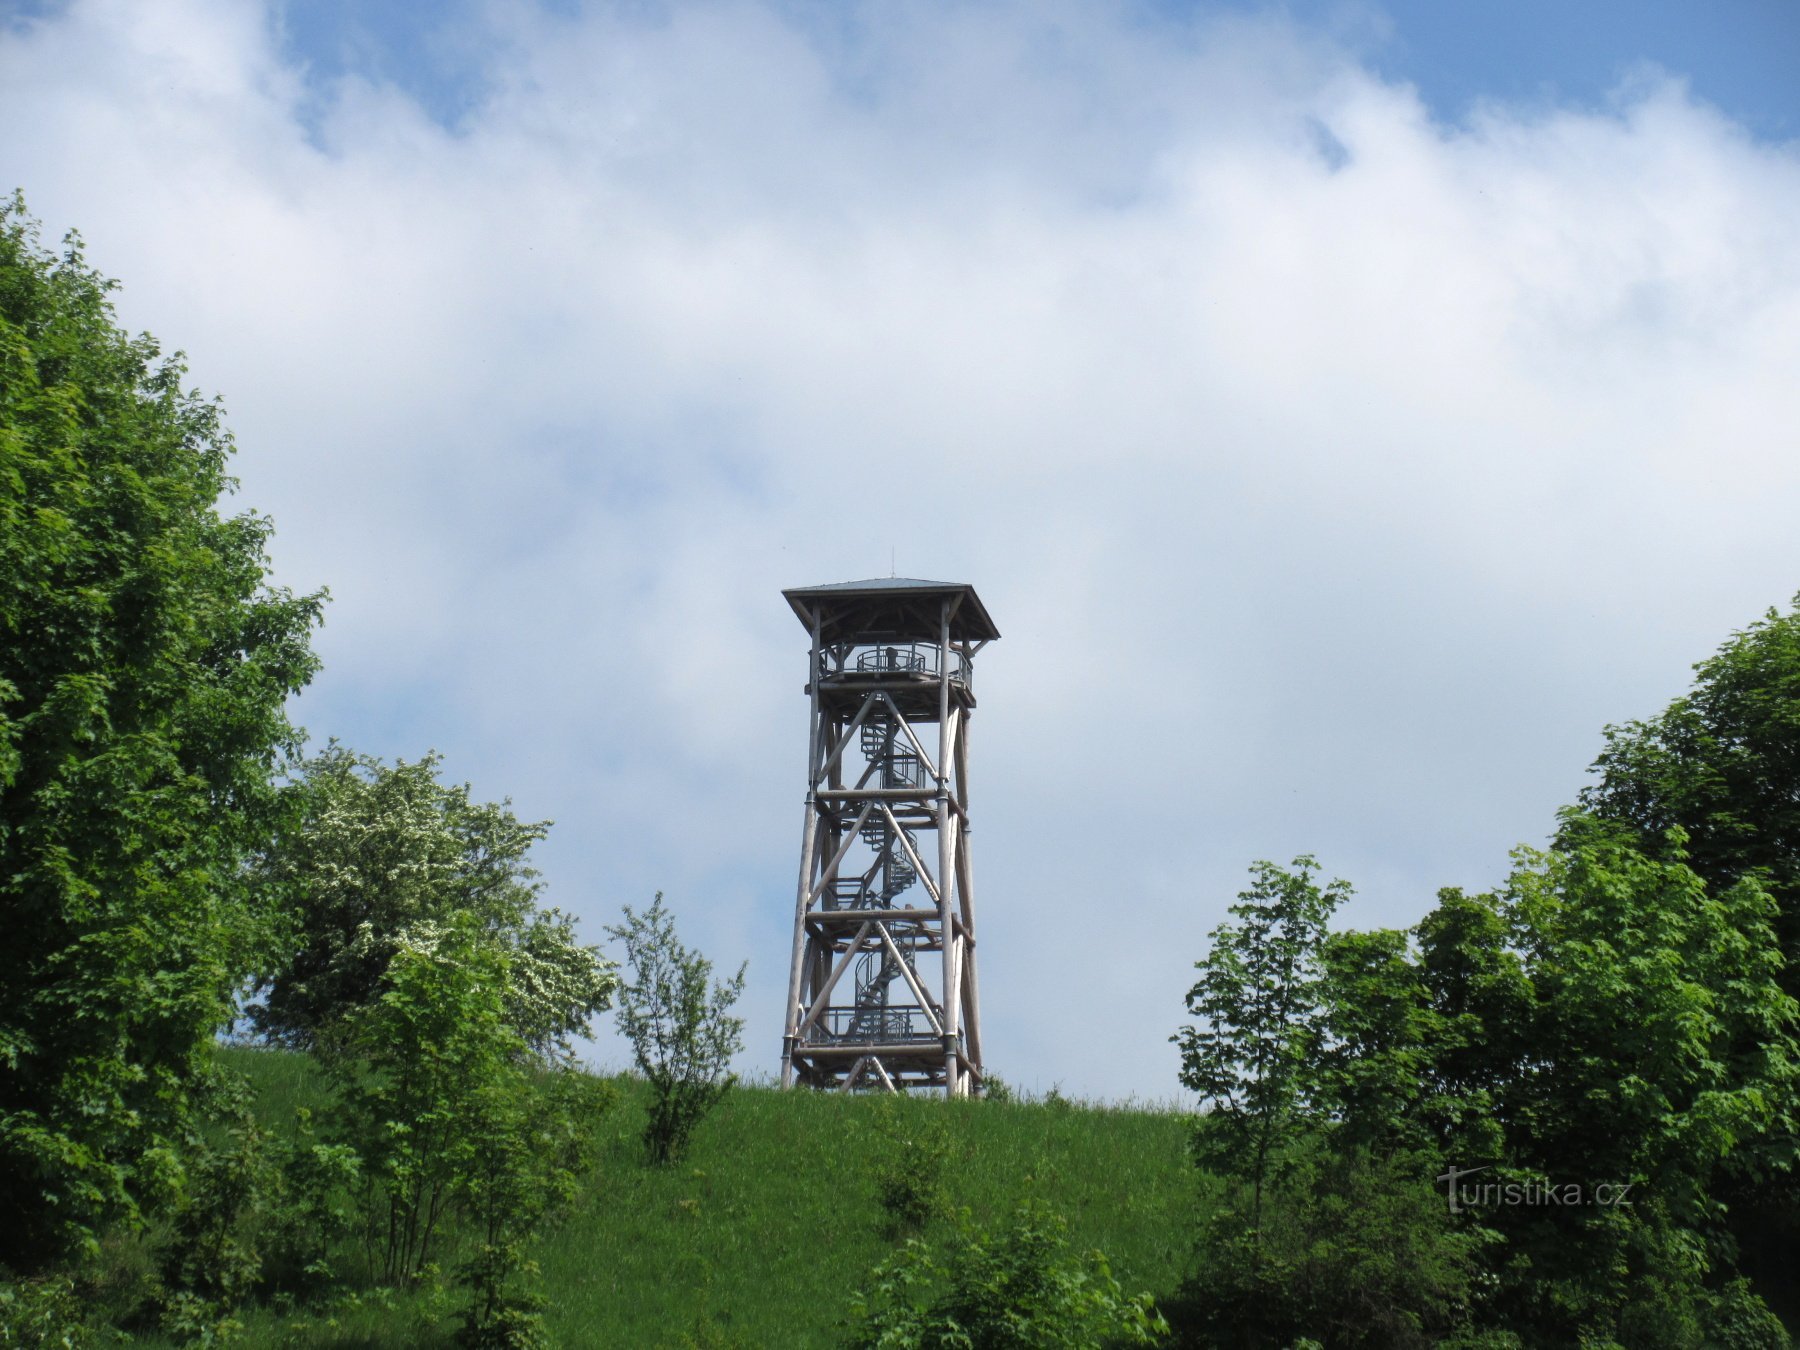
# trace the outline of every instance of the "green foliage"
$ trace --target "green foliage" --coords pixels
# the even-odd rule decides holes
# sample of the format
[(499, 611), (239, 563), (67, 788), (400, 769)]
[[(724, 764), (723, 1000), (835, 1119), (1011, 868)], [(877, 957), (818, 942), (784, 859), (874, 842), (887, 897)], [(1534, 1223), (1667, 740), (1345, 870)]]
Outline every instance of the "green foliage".
[[(697, 1133), (683, 1166), (643, 1167), (642, 1119), (653, 1092), (636, 1075), (590, 1084), (621, 1095), (621, 1109), (582, 1116), (585, 1144), (599, 1151), (598, 1171), (523, 1246), (541, 1272), (523, 1271), (508, 1287), (544, 1297), (543, 1333), (564, 1346), (825, 1346), (838, 1342), (843, 1304), (817, 1298), (820, 1265), (860, 1275), (892, 1252), (893, 1242), (874, 1221), (869, 1153), (855, 1143), (871, 1135), (883, 1099), (839, 1094), (782, 1092), (752, 1085), (733, 1089)], [(1185, 1157), (1186, 1117), (1158, 1108), (988, 1103), (946, 1110), (941, 1103), (899, 1101), (896, 1109), (936, 1113), (951, 1137), (944, 1186), (984, 1224), (1003, 1222), (1026, 1193), (1068, 1217), (1072, 1250), (1105, 1250), (1125, 1288), (1171, 1292), (1191, 1262), (1197, 1179)], [(268, 1048), (226, 1047), (220, 1059), (254, 1083), (257, 1118), (272, 1135), (268, 1156), (278, 1165), (266, 1218), (248, 1230), (264, 1257), (265, 1282), (237, 1312), (245, 1346), (260, 1350), (302, 1346), (404, 1350), (450, 1342), (475, 1291), (449, 1282), (480, 1248), (474, 1217), (460, 1204), (436, 1257), (446, 1279), (387, 1289), (363, 1287), (360, 1239), (328, 1245), (328, 1277), (286, 1276), (312, 1257), (278, 1255), (279, 1213), (292, 1204), (286, 1158), (334, 1137), (328, 1081), (311, 1057)], [(96, 1323), (130, 1324), (147, 1350), (172, 1350), (173, 1341), (154, 1332), (155, 1289), (133, 1291), (136, 1243), (117, 1252), (116, 1289), (96, 1292), (84, 1276), (76, 1291)], [(354, 1176), (331, 1183), (336, 1205), (361, 1196)], [(295, 1131), (296, 1110), (311, 1111), (316, 1130)], [(324, 1248), (296, 1240), (295, 1251)]]
[(505, 956), (465, 917), (430, 947), (402, 943), (392, 957), (384, 994), (348, 1014), (326, 1061), (340, 1099), (332, 1116), (338, 1134), (359, 1156), (368, 1193), (364, 1242), (372, 1274), (388, 1282), (418, 1279), (425, 1271), (457, 1193), (480, 1167), (483, 1147), (508, 1131), (508, 1086), (523, 1091), (523, 1041), (504, 1018)]
[[(330, 1116), (339, 1140), (353, 1148), (365, 1186), (363, 1245), (372, 1277), (411, 1284), (428, 1278), (454, 1220), (474, 1244), (474, 1254), (458, 1266), (457, 1278), (471, 1293), (459, 1339), (466, 1345), (527, 1347), (543, 1344), (540, 1296), (526, 1246), (573, 1198), (578, 1178), (593, 1166), (592, 1126), (611, 1100), (611, 1089), (569, 1069), (536, 1066), (507, 1014), (508, 958), (484, 933), (475, 915), (456, 915), (429, 945), (401, 940), (376, 1000), (347, 1014), (338, 1025), (325, 1060), (338, 1095)], [(338, 1161), (315, 1150), (298, 1154), (327, 1169)]]
[(1800, 798), (1792, 789), (1800, 770), (1800, 599), (1787, 614), (1771, 609), (1760, 621), (1733, 635), (1713, 657), (1696, 665), (1693, 689), (1652, 719), (1606, 728), (1606, 747), (1593, 768), (1600, 779), (1580, 795), (1587, 816), (1628, 826), (1640, 851), (1655, 853), (1671, 828), (1684, 830), (1688, 865), (1717, 891), (1755, 872), (1777, 901), (1776, 930), (1789, 966), (1787, 990), (1800, 995)]
[(218, 513), (232, 444), (218, 405), (181, 389), (184, 365), (115, 327), (106, 280), (88, 266), (74, 235), (59, 258), (43, 251), (18, 197), (0, 204), (0, 905), (9, 926), (0, 957), (0, 1189), (0, 1262), (28, 1271), (74, 1249), (92, 1251), (100, 1225), (177, 1195), (211, 1042), (263, 940), (261, 914), (242, 882), (242, 858), (269, 835), (278, 809), (269, 774), (295, 740), (283, 703), (316, 669), (308, 643), (321, 603), (266, 586), (266, 518)]
[(1252, 1183), (1252, 1223), (1256, 1222), (1270, 1168), (1302, 1123), (1306, 1100), (1308, 1057), (1317, 1044), (1316, 1019), (1323, 974), (1320, 954), (1330, 915), (1351, 891), (1341, 880), (1321, 888), (1312, 879), (1317, 863), (1301, 856), (1290, 871), (1264, 861), (1250, 868), (1256, 883), (1229, 910), (1239, 921), (1215, 928), (1207, 957), (1197, 965), (1202, 975), (1186, 996), (1188, 1011), (1206, 1022), (1181, 1028), (1173, 1038), (1182, 1051), (1181, 1082), (1200, 1096), (1204, 1111), (1195, 1134), (1196, 1155), (1203, 1166), (1229, 1171), (1246, 1159)]
[(364, 1194), (362, 1160), (350, 1145), (320, 1141), (315, 1131), (311, 1109), (297, 1108), (292, 1135), (278, 1144), (273, 1190), (269, 1197), (264, 1248), (264, 1278), (274, 1288), (287, 1295), (316, 1296), (332, 1286), (342, 1274), (335, 1257), (338, 1246), (359, 1227), (359, 1197)]
[(1270, 1188), (1260, 1222), (1252, 1222), (1248, 1187), (1239, 1187), (1238, 1202), (1216, 1210), (1202, 1225), (1197, 1275), (1184, 1288), (1184, 1322), (1197, 1344), (1225, 1347), (1285, 1347), (1307, 1340), (1332, 1347), (1404, 1350), (1447, 1344), (1472, 1344), (1474, 1312), (1486, 1278), (1480, 1259), (1492, 1236), (1479, 1228), (1457, 1225), (1433, 1179), (1441, 1171), (1434, 1153), (1406, 1151), (1383, 1157), (1323, 1133), (1311, 1148), (1300, 1149)]
[(973, 1228), (965, 1216), (962, 1230), (944, 1254), (915, 1237), (872, 1271), (868, 1287), (854, 1300), (848, 1345), (915, 1350), (1046, 1350), (1050, 1348), (1156, 1344), (1169, 1330), (1149, 1294), (1125, 1295), (1100, 1251), (1079, 1259), (1068, 1254), (1063, 1220), (1039, 1204), (1021, 1204), (1007, 1227), (994, 1233)]
[[(1578, 817), (1559, 836), (1565, 847), (1592, 833), (1596, 821), (1622, 832), (1645, 852), (1655, 852), (1669, 829), (1684, 830), (1688, 865), (1717, 893), (1745, 876), (1755, 875), (1775, 899), (1774, 929), (1786, 964), (1780, 980), (1787, 992), (1800, 997), (1800, 797), (1792, 788), (1800, 772), (1800, 606), (1799, 602), (1785, 614), (1774, 610), (1728, 640), (1713, 657), (1697, 665), (1693, 689), (1648, 720), (1607, 728), (1605, 749), (1594, 766), (1599, 780), (1580, 795), (1588, 816)], [(1784, 1255), (1800, 1244), (1800, 1168), (1791, 1162), (1731, 1180), (1722, 1191), (1745, 1268), (1754, 1270), (1760, 1284), (1783, 1297), (1790, 1316), (1800, 1315), (1800, 1269)]]
[(556, 1071), (529, 1085), (501, 1075), (483, 1087), (486, 1139), (458, 1186), (463, 1208), (478, 1245), (475, 1254), (458, 1269), (459, 1280), (472, 1292), (458, 1343), (488, 1350), (527, 1350), (545, 1344), (538, 1266), (525, 1257), (526, 1244), (551, 1218), (560, 1217), (575, 1197), (577, 1182), (596, 1165), (593, 1125), (612, 1105), (617, 1094), (611, 1085), (572, 1071)]
[(891, 1232), (918, 1232), (932, 1219), (943, 1213), (948, 1203), (943, 1174), (951, 1152), (951, 1138), (940, 1103), (908, 1103), (892, 1095), (880, 1098), (875, 1126), (876, 1192)]
[(1781, 959), (1771, 927), (1773, 901), (1748, 878), (1713, 894), (1683, 860), (1677, 830), (1669, 859), (1653, 859), (1569, 820), (1563, 848), (1549, 854), (1523, 850), (1502, 902), (1533, 995), (1519, 1061), (1498, 1094), (1508, 1178), (1538, 1184), (1630, 1185), (1630, 1205), (1544, 1209), (1503, 1207), (1476, 1215), (1506, 1236), (1513, 1262), (1496, 1305), (1528, 1336), (1574, 1325), (1596, 1336), (1612, 1335), (1621, 1323), (1639, 1324), (1641, 1344), (1683, 1344), (1668, 1328), (1705, 1325), (1710, 1287), (1731, 1270), (1732, 1251), (1723, 1234), (1719, 1188), (1733, 1172), (1784, 1159), (1792, 1146), (1797, 1008), (1780, 986)]
[(525, 1258), (521, 1243), (515, 1240), (498, 1243), (488, 1242), (461, 1269), (461, 1277), (475, 1295), (456, 1334), (456, 1344), (475, 1350), (543, 1350), (555, 1344), (546, 1333), (544, 1313), (548, 1301), (538, 1289), (540, 1274), (538, 1264)]
[(245, 1014), (257, 1032), (273, 1042), (309, 1047), (334, 1020), (379, 998), (391, 959), (401, 946), (430, 947), (456, 915), (470, 914), (507, 956), (506, 1018), (538, 1055), (567, 1056), (570, 1037), (585, 1031), (592, 1014), (607, 1007), (618, 980), (598, 948), (579, 945), (569, 915), (536, 907), (542, 884), (527, 861), (530, 848), (548, 833), (549, 822), (521, 823), (504, 803), (476, 803), (468, 786), (441, 785), (436, 754), (390, 766), (334, 744), (304, 764), (290, 791), (295, 805), (290, 824), (259, 862), (258, 881), (270, 894), (282, 896), (289, 925), (283, 952), (261, 981), (265, 998)]
[[(1244, 898), (1270, 916), (1221, 929), (1189, 1007), (1215, 1018), (1210, 1039), (1189, 1030), (1184, 1080), (1212, 1094), (1213, 1111), (1199, 1120), (1200, 1161), (1242, 1189), (1242, 1202), (1216, 1215), (1203, 1240), (1203, 1275), (1189, 1293), (1215, 1342), (1279, 1345), (1304, 1334), (1331, 1345), (1426, 1344), (1482, 1321), (1539, 1344), (1571, 1343), (1578, 1337), (1642, 1346), (1712, 1344), (1733, 1254), (1721, 1225), (1720, 1185), (1730, 1176), (1779, 1168), (1793, 1143), (1796, 1005), (1782, 989), (1770, 897), (1750, 878), (1713, 892), (1685, 862), (1677, 830), (1665, 858), (1647, 857), (1610, 832), (1568, 817), (1558, 851), (1521, 850), (1509, 885), (1496, 897), (1448, 892), (1415, 931), (1329, 934), (1305, 877), (1258, 870), (1261, 886)], [(1478, 1171), (1490, 1188), (1452, 1208), (1429, 1184), (1451, 1167)], [(1318, 915), (1318, 923), (1291, 924), (1292, 950), (1270, 935), (1286, 914)], [(1740, 1291), (1731, 1318), (1755, 1325), (1754, 1295)], [(1577, 1200), (1552, 1203), (1519, 1198), (1572, 1188)], [(1273, 1136), (1270, 1167), (1258, 1147)]]
[(233, 1338), (240, 1325), (233, 1314), (261, 1276), (262, 1260), (253, 1226), (267, 1198), (270, 1185), (269, 1137), (241, 1102), (223, 1137), (202, 1150), (189, 1171), (189, 1189), (173, 1215), (172, 1232), (162, 1251), (163, 1327), (187, 1343), (222, 1343)]
[(746, 976), (743, 965), (730, 981), (712, 981), (712, 962), (681, 944), (659, 892), (651, 908), (640, 915), (625, 905), (623, 924), (606, 930), (624, 946), (629, 979), (620, 990), (617, 1014), (621, 1031), (633, 1045), (636, 1064), (654, 1091), (644, 1138), (652, 1162), (663, 1166), (684, 1155), (694, 1130), (736, 1081), (728, 1068), (734, 1054), (742, 1048), (742, 1020), (729, 1014), (741, 994)]
[(94, 1330), (86, 1320), (72, 1279), (60, 1275), (18, 1282), (0, 1282), (0, 1349), (11, 1350), (84, 1350), (98, 1343)]

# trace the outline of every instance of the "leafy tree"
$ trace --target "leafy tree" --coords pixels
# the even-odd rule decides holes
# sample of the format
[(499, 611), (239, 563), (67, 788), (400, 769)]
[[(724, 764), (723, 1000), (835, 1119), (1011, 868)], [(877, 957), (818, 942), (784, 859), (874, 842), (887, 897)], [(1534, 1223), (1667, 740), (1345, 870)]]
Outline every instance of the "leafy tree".
[(742, 1044), (743, 1021), (729, 1012), (742, 993), (746, 967), (742, 966), (730, 981), (712, 981), (712, 962), (681, 944), (659, 891), (650, 909), (641, 914), (624, 905), (624, 923), (606, 930), (623, 944), (629, 978), (620, 990), (617, 1014), (621, 1030), (633, 1046), (636, 1064), (651, 1085), (652, 1101), (644, 1138), (652, 1161), (664, 1165), (683, 1156), (694, 1129), (736, 1081), (728, 1066)]
[(466, 1177), (476, 1169), (483, 1140), (496, 1126), (496, 1107), (504, 1114), (506, 1093), (492, 1090), (496, 1080), (522, 1091), (522, 1040), (504, 1018), (505, 956), (482, 939), (472, 920), (463, 920), (431, 947), (402, 941), (392, 957), (385, 992), (346, 1015), (326, 1061), (339, 1093), (333, 1116), (339, 1135), (356, 1150), (369, 1191), (365, 1245), (373, 1275), (388, 1281), (415, 1279), (429, 1262)]
[(945, 1255), (916, 1237), (876, 1267), (853, 1306), (848, 1345), (867, 1348), (906, 1347), (912, 1350), (1070, 1350), (1101, 1345), (1154, 1345), (1165, 1337), (1169, 1329), (1148, 1293), (1125, 1295), (1103, 1254), (1094, 1250), (1081, 1259), (1068, 1253), (1063, 1220), (1041, 1206), (1022, 1205), (1005, 1228), (994, 1233), (972, 1229), (967, 1222)]
[(487, 1122), (488, 1142), (460, 1184), (463, 1209), (477, 1243), (474, 1254), (458, 1268), (459, 1279), (472, 1292), (457, 1342), (483, 1350), (524, 1350), (549, 1343), (542, 1321), (543, 1298), (537, 1289), (538, 1267), (524, 1255), (529, 1240), (575, 1199), (578, 1181), (597, 1163), (595, 1121), (617, 1098), (612, 1085), (563, 1067), (522, 1093), (503, 1077), (485, 1085), (482, 1119)]
[(597, 947), (579, 945), (569, 915), (536, 907), (542, 884), (528, 862), (529, 848), (548, 834), (549, 822), (522, 823), (508, 804), (475, 802), (469, 787), (440, 784), (436, 754), (390, 766), (334, 743), (303, 765), (291, 790), (295, 805), (290, 824), (259, 861), (258, 880), (269, 893), (282, 896), (289, 926), (283, 951), (260, 983), (264, 998), (246, 1011), (251, 1025), (266, 1038), (289, 1046), (309, 1047), (331, 1022), (379, 997), (393, 957), (403, 944), (430, 947), (455, 916), (468, 913), (508, 957), (507, 1020), (541, 1057), (569, 1053), (569, 1037), (584, 1031), (592, 1014), (607, 1007), (618, 980)]
[(1260, 1223), (1263, 1193), (1272, 1161), (1303, 1122), (1307, 1060), (1317, 1041), (1315, 1024), (1322, 977), (1321, 953), (1329, 917), (1351, 890), (1342, 880), (1320, 887), (1312, 880), (1317, 864), (1305, 855), (1295, 860), (1291, 871), (1265, 861), (1252, 865), (1255, 884), (1229, 910), (1240, 922), (1220, 925), (1212, 934), (1209, 955), (1198, 965), (1202, 976), (1187, 994), (1187, 1011), (1207, 1022), (1181, 1028), (1172, 1039), (1182, 1048), (1181, 1082), (1200, 1095), (1204, 1113), (1198, 1122), (1195, 1143), (1198, 1160), (1218, 1171), (1234, 1171), (1245, 1158), (1253, 1189), (1252, 1224)]
[(564, 1067), (539, 1080), (523, 1055), (524, 1041), (506, 1017), (507, 955), (487, 938), (472, 915), (456, 917), (430, 946), (402, 940), (379, 998), (345, 1015), (326, 1061), (339, 1093), (331, 1118), (338, 1136), (356, 1150), (367, 1186), (365, 1245), (373, 1275), (389, 1281), (415, 1280), (428, 1268), (454, 1213), (472, 1220), (479, 1251), (461, 1272), (475, 1295), (465, 1329), (472, 1345), (531, 1344), (536, 1311), (523, 1245), (572, 1194), (576, 1178), (594, 1162), (588, 1132), (593, 1114), (604, 1108), (607, 1089)]
[[(1780, 1164), (1792, 1140), (1797, 1005), (1782, 989), (1771, 898), (1750, 878), (1713, 893), (1685, 862), (1677, 830), (1660, 858), (1646, 856), (1605, 828), (1570, 816), (1557, 851), (1520, 850), (1510, 883), (1494, 897), (1448, 891), (1414, 932), (1324, 934), (1321, 921), (1302, 929), (1301, 960), (1255, 971), (1242, 944), (1272, 927), (1272, 918), (1221, 931), (1226, 954), (1207, 958), (1214, 1021), (1215, 1039), (1195, 1045), (1200, 1083), (1269, 1082), (1254, 1054), (1245, 1028), (1272, 1022), (1235, 988), (1252, 988), (1271, 1004), (1290, 965), (1316, 972), (1276, 1025), (1290, 1053), (1279, 1089), (1264, 1089), (1273, 1125), (1247, 1107), (1202, 1118), (1203, 1161), (1251, 1193), (1247, 1205), (1225, 1204), (1202, 1233), (1204, 1274), (1188, 1292), (1213, 1343), (1284, 1345), (1303, 1335), (1336, 1345), (1405, 1345), (1468, 1337), (1474, 1323), (1493, 1324), (1531, 1344), (1723, 1344), (1728, 1329), (1767, 1325), (1755, 1294), (1731, 1284), (1733, 1249), (1722, 1228), (1721, 1186), (1733, 1175), (1762, 1175)], [(1451, 1212), (1424, 1199), (1452, 1163), (1494, 1188)], [(1292, 913), (1298, 878), (1286, 875), (1246, 900)], [(1265, 1180), (1257, 1142), (1278, 1134), (1281, 1168)], [(1552, 1203), (1517, 1198), (1569, 1192), (1577, 1198)]]
[[(1607, 728), (1605, 749), (1593, 767), (1599, 779), (1581, 793), (1580, 829), (1591, 830), (1596, 819), (1618, 828), (1642, 850), (1655, 853), (1666, 830), (1678, 827), (1686, 833), (1687, 864), (1717, 893), (1745, 875), (1756, 875), (1775, 899), (1774, 927), (1786, 965), (1780, 980), (1787, 993), (1800, 997), (1800, 796), (1793, 787), (1800, 778), (1800, 604), (1783, 613), (1772, 609), (1696, 666), (1692, 690), (1649, 719)], [(1800, 1245), (1800, 1169), (1792, 1164), (1727, 1184), (1724, 1196), (1745, 1262), (1761, 1284), (1782, 1297), (1790, 1316), (1800, 1316), (1800, 1278), (1793, 1263), (1778, 1255)]]
[(1785, 982), (1790, 993), (1800, 994), (1800, 798), (1793, 786), (1800, 778), (1800, 596), (1787, 614), (1774, 610), (1729, 639), (1714, 656), (1696, 665), (1693, 689), (1652, 718), (1606, 728), (1604, 750), (1593, 767), (1599, 780), (1581, 793), (1582, 820), (1593, 818), (1627, 826), (1640, 850), (1655, 854), (1671, 827), (1685, 832), (1687, 866), (1718, 890), (1751, 873), (1759, 875), (1777, 903), (1776, 930), (1789, 967)]
[(1440, 1172), (1427, 1110), (1435, 1054), (1442, 1048), (1441, 1019), (1405, 932), (1330, 933), (1328, 919), (1351, 889), (1342, 881), (1319, 887), (1312, 858), (1301, 857), (1290, 871), (1265, 862), (1252, 867), (1255, 883), (1231, 909), (1238, 922), (1218, 927), (1187, 1006), (1209, 1024), (1180, 1031), (1184, 1084), (1200, 1093), (1206, 1110), (1196, 1123), (1195, 1159), (1228, 1182), (1224, 1200), (1201, 1228), (1199, 1273), (1184, 1290), (1185, 1322), (1205, 1345), (1285, 1347), (1312, 1338), (1333, 1346), (1426, 1346), (1467, 1333), (1478, 1281), (1481, 1234), (1458, 1230), (1430, 1180)]
[(1431, 1149), (1406, 1149), (1380, 1154), (1327, 1129), (1294, 1144), (1280, 1176), (1271, 1181), (1260, 1225), (1229, 1199), (1208, 1215), (1201, 1227), (1197, 1272), (1184, 1287), (1179, 1322), (1197, 1344), (1243, 1350), (1321, 1344), (1344, 1350), (1420, 1350), (1428, 1346), (1518, 1345), (1515, 1337), (1481, 1341), (1474, 1331), (1490, 1233), (1476, 1226), (1458, 1224), (1433, 1178), (1443, 1171)]
[[(1735, 1171), (1761, 1172), (1791, 1149), (1797, 1052), (1795, 1001), (1781, 989), (1772, 897), (1751, 877), (1714, 892), (1686, 863), (1677, 829), (1664, 858), (1651, 858), (1571, 819), (1565, 822), (1564, 847), (1549, 853), (1523, 849), (1502, 900), (1533, 998), (1520, 1058), (1496, 1103), (1505, 1132), (1502, 1179), (1542, 1185), (1570, 1182), (1631, 1186), (1628, 1205), (1502, 1208), (1483, 1218), (1506, 1235), (1514, 1256), (1542, 1274), (1530, 1282), (1509, 1282), (1503, 1303), (1514, 1325), (1550, 1336), (1571, 1325), (1642, 1344), (1683, 1344), (1680, 1336), (1650, 1336), (1690, 1315), (1703, 1330), (1720, 1275), (1730, 1272), (1733, 1253), (1722, 1226), (1721, 1187)], [(1628, 1338), (1619, 1329), (1635, 1320), (1641, 1331)]]
[(89, 267), (73, 234), (59, 257), (44, 251), (18, 196), (0, 205), (0, 909), (7, 919), (0, 983), (0, 1262), (23, 1271), (92, 1244), (99, 1225), (179, 1194), (217, 1031), (265, 939), (264, 911), (245, 882), (243, 860), (271, 834), (280, 809), (270, 776), (297, 740), (283, 707), (316, 669), (308, 642), (322, 602), (267, 585), (267, 518), (220, 514), (232, 444), (220, 406), (182, 388), (186, 368), (146, 334), (132, 339), (116, 327), (108, 295), (113, 284)]

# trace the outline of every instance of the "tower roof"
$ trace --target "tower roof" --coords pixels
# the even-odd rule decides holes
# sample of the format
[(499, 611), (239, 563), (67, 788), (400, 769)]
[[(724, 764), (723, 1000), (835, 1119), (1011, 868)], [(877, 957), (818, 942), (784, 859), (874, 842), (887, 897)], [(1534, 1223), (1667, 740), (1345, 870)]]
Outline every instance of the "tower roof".
[(811, 630), (814, 614), (818, 613), (822, 640), (829, 642), (894, 639), (935, 640), (939, 638), (940, 606), (947, 598), (955, 605), (949, 624), (952, 640), (989, 642), (1001, 636), (971, 584), (891, 577), (787, 589), (782, 592), (802, 624)]

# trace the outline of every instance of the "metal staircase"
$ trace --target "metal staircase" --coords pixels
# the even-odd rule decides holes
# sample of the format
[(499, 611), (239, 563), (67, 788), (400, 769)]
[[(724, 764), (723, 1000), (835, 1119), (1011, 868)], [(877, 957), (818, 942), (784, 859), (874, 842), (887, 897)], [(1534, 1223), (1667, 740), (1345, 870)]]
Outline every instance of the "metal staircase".
[[(912, 1012), (907, 1008), (890, 1009), (890, 988), (901, 976), (901, 965), (885, 945), (881, 951), (864, 953), (857, 962), (854, 1010), (844, 1033), (845, 1039), (875, 1041), (912, 1034)], [(895, 830), (884, 816), (871, 816), (859, 833), (872, 852), (874, 861), (859, 880), (855, 907), (897, 908), (896, 900), (919, 880), (906, 849), (917, 852), (919, 842), (910, 830)], [(861, 728), (860, 747), (880, 788), (922, 787), (925, 780), (924, 765), (909, 743), (901, 738), (898, 723), (880, 708), (871, 709)], [(910, 974), (916, 971), (914, 953), (902, 924), (895, 923), (891, 930)], [(902, 981), (902, 992), (910, 996), (908, 982)]]

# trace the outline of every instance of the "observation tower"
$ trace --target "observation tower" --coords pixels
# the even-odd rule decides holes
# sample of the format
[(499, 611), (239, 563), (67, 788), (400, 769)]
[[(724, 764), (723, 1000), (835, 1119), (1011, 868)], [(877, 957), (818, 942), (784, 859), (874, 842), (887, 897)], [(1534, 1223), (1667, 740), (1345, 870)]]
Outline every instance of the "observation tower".
[(889, 578), (784, 590), (783, 594), (811, 637), (807, 692), (811, 707), (806, 801), (782, 1057), (782, 1083), (853, 1090), (941, 1087), (949, 1097), (980, 1092), (982, 1065), (968, 789), (969, 725), (976, 703), (972, 685), (972, 658), (999, 633), (971, 584)]

